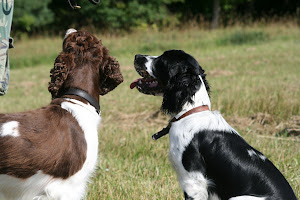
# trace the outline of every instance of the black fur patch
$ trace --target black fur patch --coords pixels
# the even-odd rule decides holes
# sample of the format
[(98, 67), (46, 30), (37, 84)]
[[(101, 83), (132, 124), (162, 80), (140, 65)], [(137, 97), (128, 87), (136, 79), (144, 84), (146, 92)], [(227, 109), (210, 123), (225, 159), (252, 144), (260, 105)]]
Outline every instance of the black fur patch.
[[(271, 200), (284, 200), (285, 199), (296, 200), (293, 191), (284, 177), (268, 159), (264, 160), (258, 157), (255, 159), (248, 154), (248, 150), (252, 150), (258, 155), (263, 155), (258, 151), (256, 150), (243, 140), (240, 136), (233, 133), (222, 131), (215, 131), (205, 130), (196, 134), (183, 153), (182, 160), (183, 165), (188, 172), (199, 171), (209, 180), (213, 181), (214, 185), (208, 187), (209, 193), (216, 193), (222, 199), (228, 199), (235, 196), (239, 196), (247, 194), (252, 194), (256, 196), (266, 196)], [(275, 189), (280, 187), (280, 190)]]
[(199, 78), (200, 74), (208, 92), (210, 91), (210, 89), (207, 80), (206, 82), (204, 71), (195, 59), (190, 55), (181, 50), (171, 50), (165, 52), (160, 56), (155, 59), (153, 69), (153, 73), (158, 80), (165, 86), (164, 90), (163, 101), (161, 109), (166, 113), (177, 113), (181, 111), (183, 105), (188, 102), (193, 104), (192, 98), (199, 89), (201, 85), (201, 81)]

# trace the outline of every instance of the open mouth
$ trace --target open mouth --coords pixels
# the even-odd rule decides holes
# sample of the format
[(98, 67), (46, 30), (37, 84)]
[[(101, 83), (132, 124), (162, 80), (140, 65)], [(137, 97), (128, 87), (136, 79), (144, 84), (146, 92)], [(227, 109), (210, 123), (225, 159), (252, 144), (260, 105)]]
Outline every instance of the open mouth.
[(136, 80), (131, 83), (130, 86), (131, 89), (137, 88), (139, 92), (146, 94), (156, 95), (160, 93), (162, 93), (162, 89), (158, 81), (155, 79), (149, 76), (148, 76)]

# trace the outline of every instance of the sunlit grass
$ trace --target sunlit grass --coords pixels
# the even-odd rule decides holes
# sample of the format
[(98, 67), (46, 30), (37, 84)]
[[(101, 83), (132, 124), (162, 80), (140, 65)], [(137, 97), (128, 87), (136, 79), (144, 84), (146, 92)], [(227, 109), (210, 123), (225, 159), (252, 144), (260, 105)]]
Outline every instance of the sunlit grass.
[[(250, 119), (255, 113), (266, 113), (270, 115), (274, 122), (265, 126), (257, 128), (253, 121), (245, 123), (236, 122), (232, 125), (237, 128), (249, 143), (269, 157), (287, 178), (299, 197), (300, 191), (300, 151), (300, 145), (299, 136), (280, 138), (274, 128), (281, 123), (286, 123), (294, 116), (299, 116), (300, 98), (299, 68), (300, 64), (300, 30), (298, 26), (272, 25), (272, 26), (236, 27), (211, 31), (194, 28), (182, 30), (159, 32), (138, 32), (120, 36), (96, 34), (110, 50), (120, 63), (122, 72), (124, 76), (124, 82), (112, 92), (100, 98), (103, 121), (100, 128), (99, 141), (99, 165), (89, 189), (87, 199), (183, 199), (182, 194), (168, 160), (168, 150), (169, 142), (167, 136), (155, 142), (151, 140), (151, 135), (166, 125), (169, 118), (158, 113), (161, 102), (160, 97), (142, 95), (135, 90), (129, 90), (129, 83), (139, 77), (133, 67), (134, 54), (160, 55), (163, 51), (170, 49), (182, 49), (194, 56), (207, 73), (207, 78), (211, 86), (211, 98), (213, 110), (220, 110), (226, 119)], [(62, 38), (38, 38), (27, 41), (15, 41), (16, 49), (11, 50), (10, 57), (12, 67), (10, 85), (8, 94), (0, 98), (0, 112), (18, 112), (40, 107), (49, 103), (51, 98), (47, 90), (47, 86), (49, 79), (49, 72), (52, 67), (55, 58), (61, 49), (62, 43)], [(232, 37), (242, 31), (247, 34), (240, 36), (245, 38), (249, 32), (255, 43), (247, 41), (238, 43), (227, 41), (223, 43), (218, 42)], [(258, 33), (259, 39), (255, 39), (254, 33)]]

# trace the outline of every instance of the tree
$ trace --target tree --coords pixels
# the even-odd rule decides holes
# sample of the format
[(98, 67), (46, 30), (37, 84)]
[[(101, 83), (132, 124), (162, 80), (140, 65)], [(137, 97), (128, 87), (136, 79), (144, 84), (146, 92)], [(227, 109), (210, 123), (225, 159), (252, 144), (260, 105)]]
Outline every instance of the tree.
[(213, 13), (211, 25), (211, 28), (214, 29), (218, 28), (219, 24), (220, 12), (221, 7), (220, 6), (220, 0), (213, 0)]
[(50, 6), (56, 16), (55, 20), (55, 24), (61, 25), (66, 28), (74, 23), (77, 27), (90, 25), (98, 29), (108, 29), (112, 31), (123, 29), (128, 31), (136, 27), (151, 25), (155, 24), (155, 25), (159, 26), (167, 23), (171, 21), (171, 15), (166, 6), (174, 2), (183, 1), (181, 0), (158, 0), (154, 1), (138, 0), (104, 0), (98, 5), (93, 5), (87, 1), (81, 1), (80, 3), (81, 9), (75, 11), (66, 6), (66, 3), (61, 0), (52, 0)]
[(23, 31), (31, 31), (34, 29), (38, 29), (43, 26), (49, 24), (53, 21), (54, 17), (53, 13), (48, 7), (49, 2), (51, 2), (51, 0), (41, 0), (43, 1), (29, 0), (24, 1), (20, 0), (16, 0), (18, 1), (14, 1), (14, 9), (13, 24), (13, 28), (16, 29)]

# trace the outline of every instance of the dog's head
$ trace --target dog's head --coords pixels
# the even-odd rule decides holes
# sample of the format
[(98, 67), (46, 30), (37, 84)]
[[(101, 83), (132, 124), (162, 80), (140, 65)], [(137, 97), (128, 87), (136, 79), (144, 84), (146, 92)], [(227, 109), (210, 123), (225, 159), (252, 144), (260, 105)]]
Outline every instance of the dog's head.
[(206, 91), (209, 92), (209, 86), (205, 78), (204, 71), (195, 59), (190, 55), (181, 50), (170, 50), (165, 52), (161, 56), (155, 57), (157, 56), (137, 55), (135, 57), (134, 64), (136, 71), (143, 77), (131, 83), (130, 88), (132, 89), (136, 87), (140, 93), (164, 96), (163, 97), (162, 110), (167, 113), (179, 113), (186, 102), (193, 104), (193, 97), (200, 88), (203, 82), (204, 83)]
[(56, 59), (54, 64), (54, 68), (50, 71), (51, 82), (49, 84), (48, 91), (52, 94), (52, 98), (58, 97), (64, 93), (66, 89), (73, 87), (85, 90), (91, 87), (98, 87), (97, 95), (103, 95), (114, 89), (116, 87), (123, 81), (123, 77), (121, 73), (119, 64), (114, 57), (110, 56), (107, 48), (103, 45), (101, 41), (91, 34), (85, 31), (78, 31), (74, 29), (69, 29), (66, 34), (63, 44), (63, 49)]

